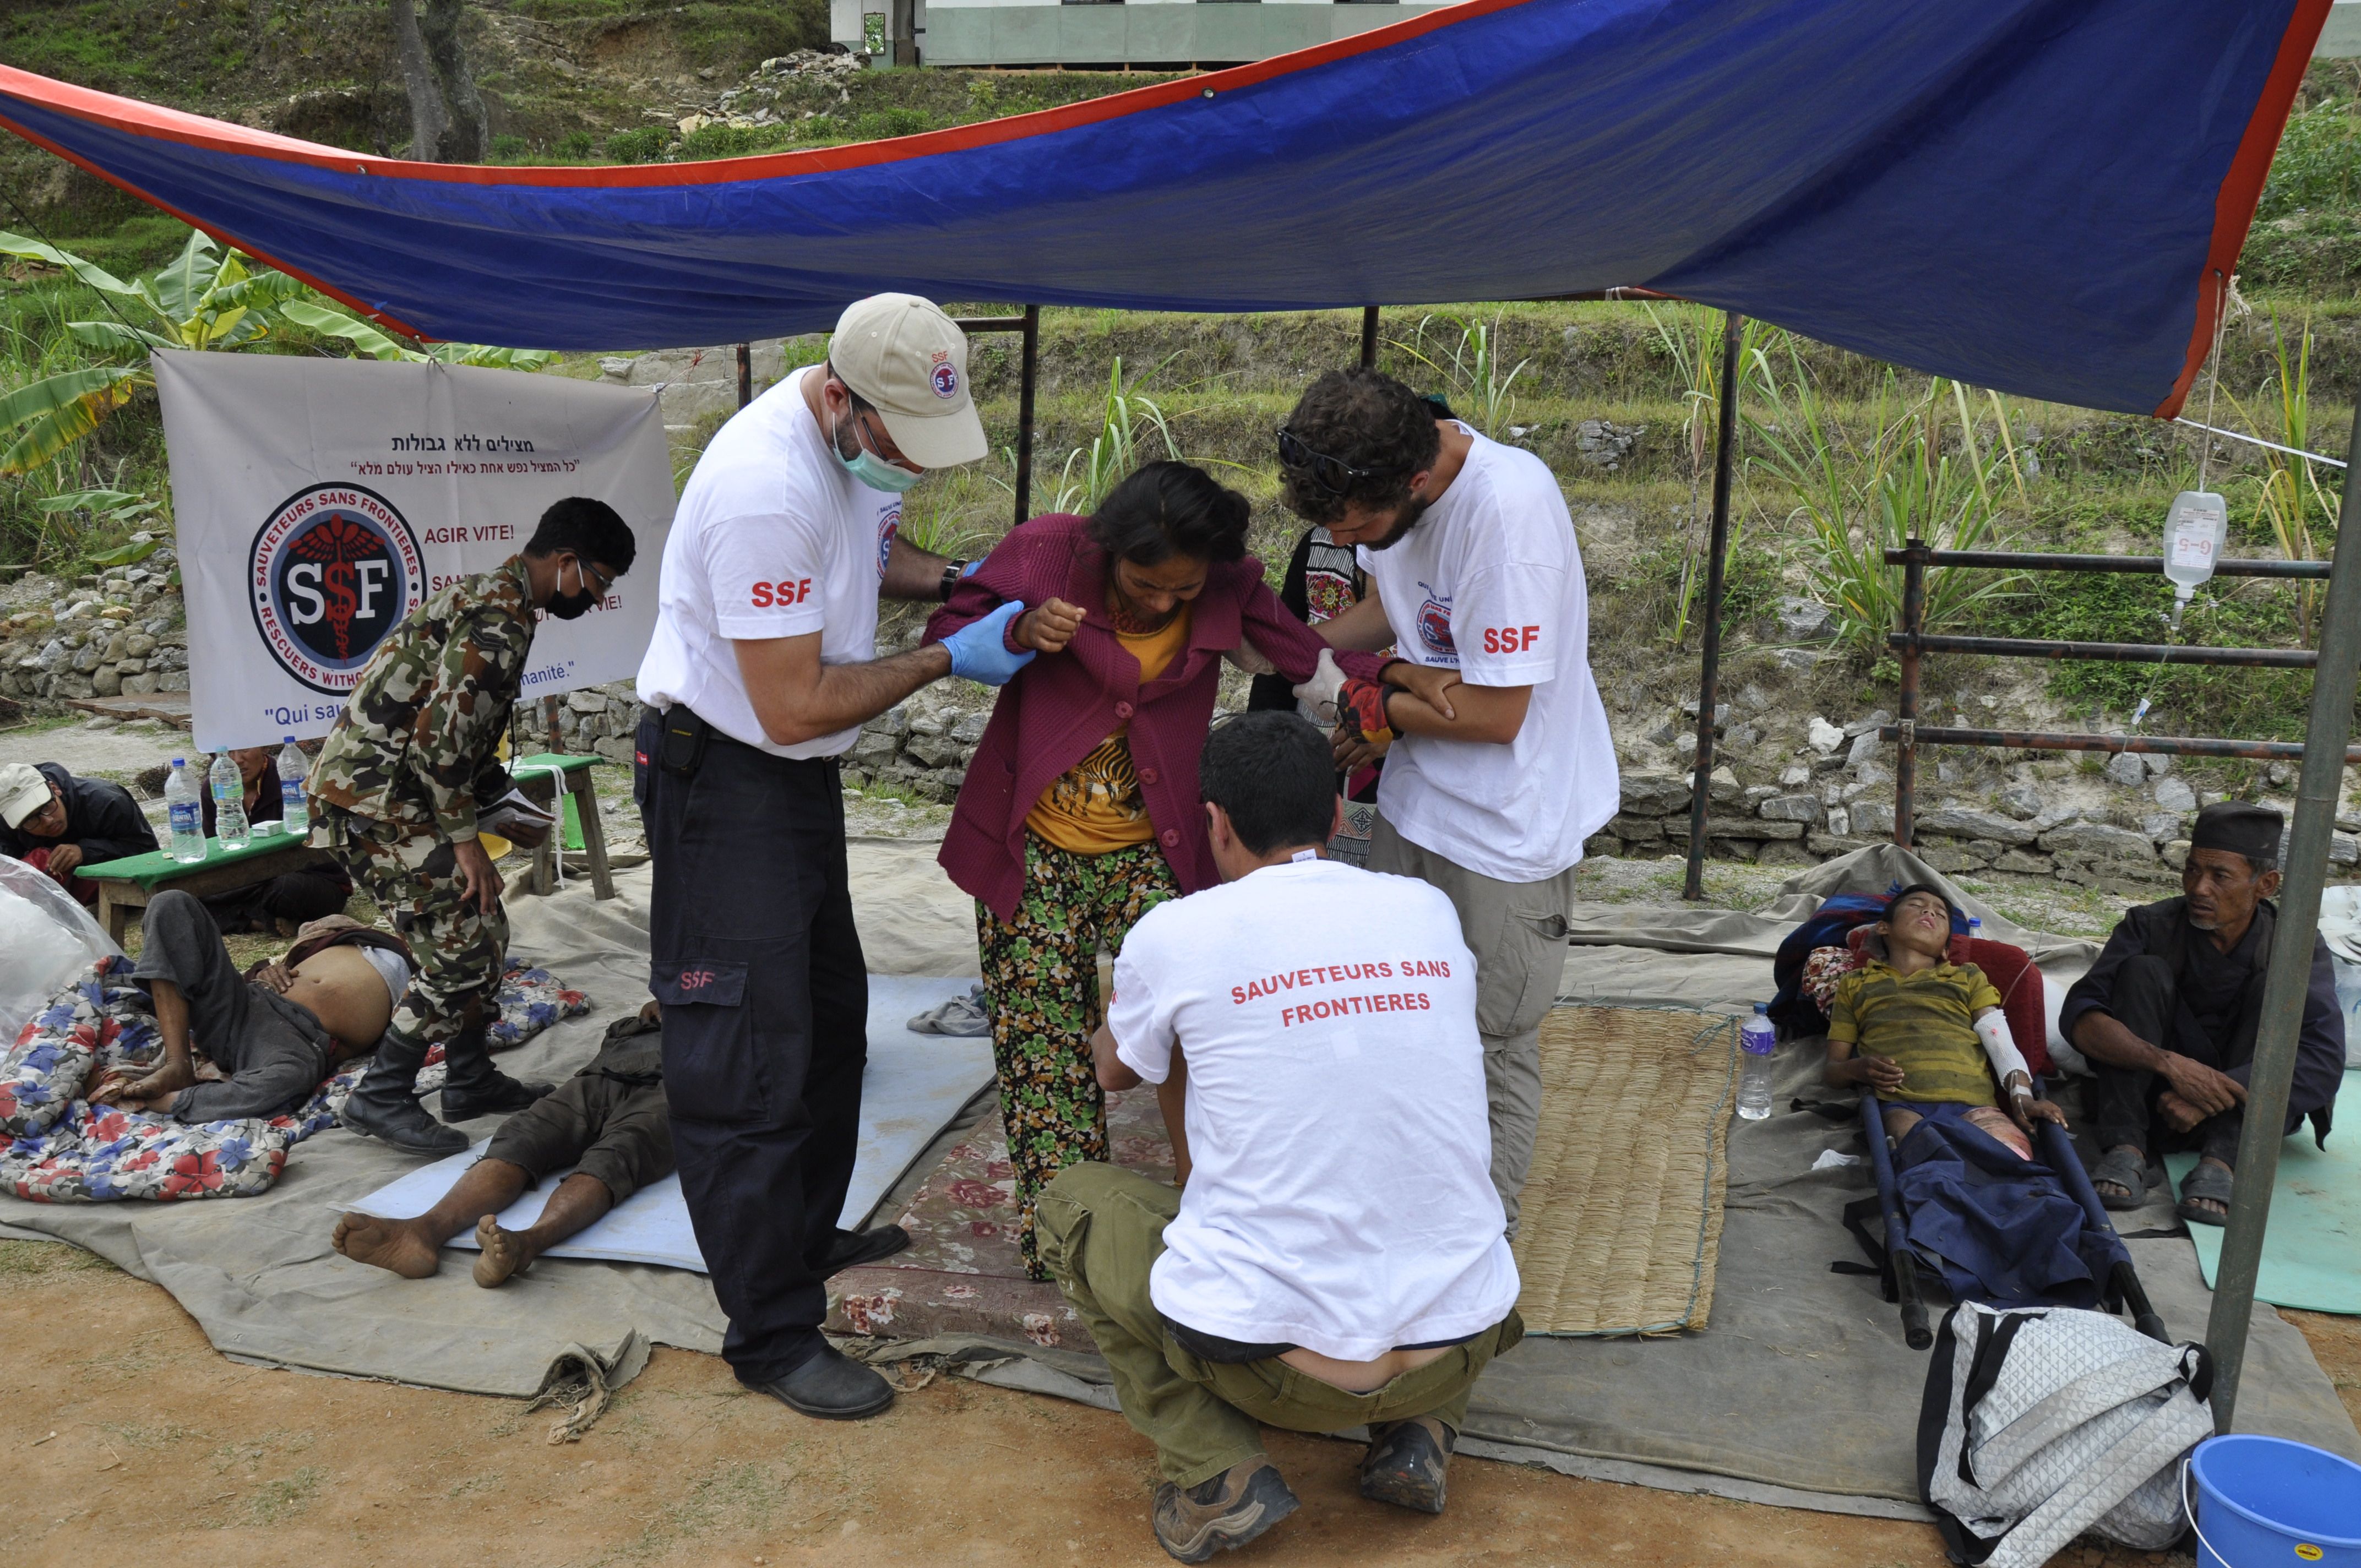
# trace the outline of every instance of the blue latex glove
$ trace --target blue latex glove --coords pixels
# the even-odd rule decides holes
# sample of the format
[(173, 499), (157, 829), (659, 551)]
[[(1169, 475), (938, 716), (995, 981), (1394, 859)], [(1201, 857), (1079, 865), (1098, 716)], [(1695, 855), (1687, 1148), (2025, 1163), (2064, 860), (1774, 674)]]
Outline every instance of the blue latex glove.
[(989, 685), (1000, 686), (1037, 656), (1033, 650), (1011, 652), (1005, 643), (1007, 625), (1027, 608), (1022, 601), (1010, 601), (985, 617), (943, 639), (943, 645), (951, 656), (951, 674)]
[(961, 574), (962, 579), (975, 574), (984, 563), (982, 558), (969, 561)]

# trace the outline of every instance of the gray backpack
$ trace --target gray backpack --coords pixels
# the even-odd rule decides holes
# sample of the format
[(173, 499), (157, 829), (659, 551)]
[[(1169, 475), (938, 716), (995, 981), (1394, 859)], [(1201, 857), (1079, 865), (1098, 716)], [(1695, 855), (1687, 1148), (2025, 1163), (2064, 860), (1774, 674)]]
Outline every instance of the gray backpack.
[(1919, 1426), (1918, 1471), (1922, 1497), (1934, 1511), (1953, 1562), (1999, 1568), (2037, 1568), (2086, 1530), (2142, 1551), (2170, 1547), (2183, 1533), (2178, 1461), (2214, 1430), (2207, 1400), (2213, 1368), (2203, 1345), (2159, 1343), (2110, 1314), (2059, 1308), (1998, 1309), (1963, 1302), (1949, 1313), (1934, 1347)]

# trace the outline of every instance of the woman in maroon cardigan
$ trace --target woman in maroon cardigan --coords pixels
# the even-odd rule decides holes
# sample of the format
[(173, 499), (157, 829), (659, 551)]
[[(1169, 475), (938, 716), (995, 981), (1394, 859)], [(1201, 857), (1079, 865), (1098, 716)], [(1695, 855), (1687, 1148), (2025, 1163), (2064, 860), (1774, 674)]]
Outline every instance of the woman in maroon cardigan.
[[(1104, 1107), (1087, 1041), (1103, 1014), (1095, 955), (1118, 950), (1131, 926), (1154, 905), (1216, 883), (1198, 790), (1197, 762), (1212, 717), (1222, 658), (1247, 644), (1291, 683), (1311, 679), (1324, 644), (1278, 601), (1245, 545), (1250, 506), (1200, 468), (1176, 461), (1147, 465), (1117, 486), (1092, 518), (1049, 513), (1015, 528), (928, 621), (927, 639), (939, 640), (1014, 599), (1035, 607), (1010, 625), (1008, 643), (1040, 654), (1003, 687), (959, 795), (939, 860), (958, 885), (976, 897), (981, 965), (990, 1008), (1002, 1110), (1021, 1210), (1019, 1246), (1032, 1277), (1048, 1278), (1035, 1256), (1034, 1202), (1040, 1186), (1066, 1165), (1106, 1157)], [(1375, 675), (1373, 655), (1340, 655), (1350, 674)]]

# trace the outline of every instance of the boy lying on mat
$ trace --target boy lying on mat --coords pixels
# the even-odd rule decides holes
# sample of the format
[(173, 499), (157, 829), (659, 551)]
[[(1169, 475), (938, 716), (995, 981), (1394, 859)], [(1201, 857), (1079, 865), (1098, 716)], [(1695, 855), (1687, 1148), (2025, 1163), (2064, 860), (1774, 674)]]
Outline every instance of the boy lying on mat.
[(2030, 1074), (2001, 1011), (2002, 996), (1975, 965), (1948, 962), (1953, 907), (1943, 892), (1922, 883), (1898, 892), (1866, 942), (1869, 962), (1839, 981), (1831, 1005), (1824, 1080), (1831, 1087), (1871, 1085), (1882, 1099), (1887, 1135), (1897, 1142), (1924, 1118), (1965, 1121), (2029, 1161), (2033, 1124), (2041, 1119), (2066, 1124), (2059, 1107), (2034, 1095)]

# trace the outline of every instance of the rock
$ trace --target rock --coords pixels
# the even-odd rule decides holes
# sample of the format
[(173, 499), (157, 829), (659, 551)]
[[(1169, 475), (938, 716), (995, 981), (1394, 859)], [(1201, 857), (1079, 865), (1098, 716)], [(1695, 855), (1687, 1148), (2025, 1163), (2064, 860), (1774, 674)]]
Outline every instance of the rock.
[(2046, 833), (2052, 828), (2070, 822), (2080, 820), (2083, 815), (2081, 807), (2070, 806), (2047, 807), (2032, 820), (2032, 827), (2037, 834)]
[(176, 692), (184, 693), (189, 690), (189, 677), (185, 670), (178, 670), (160, 675), (156, 690), (159, 692)]
[(1780, 779), (1781, 785), (1790, 789), (1799, 788), (1808, 784), (1812, 776), (1810, 767), (1801, 764), (1794, 764), (1783, 771)]
[(1837, 751), (1843, 743), (1846, 738), (1844, 730), (1818, 715), (1813, 715), (1807, 725), (1807, 740), (1811, 749), (1825, 757)]
[(1894, 825), (1894, 813), (1892, 804), (1862, 800), (1850, 804), (1849, 815), (1852, 832), (1857, 836), (1883, 839), (1891, 837)]
[(595, 753), (613, 762), (630, 764), (634, 761), (635, 746), (632, 739), (620, 736), (611, 736), (598, 740), (592, 748)]
[(1757, 815), (1763, 819), (1808, 825), (1818, 822), (1823, 815), (1822, 804), (1812, 795), (1801, 794), (1773, 795), (1757, 806)]
[(1713, 851), (1727, 858), (1751, 862), (1757, 861), (1762, 846), (1761, 841), (1756, 839), (1713, 839), (1711, 846)]
[(1986, 812), (1955, 809), (1941, 809), (1917, 816), (1915, 831), (1920, 835), (1932, 834), (1957, 839), (1983, 840), (2003, 846), (2020, 847), (2033, 844), (2037, 837), (2034, 830), (2023, 823)]
[(141, 674), (124, 677), (121, 689), (122, 695), (149, 695), (157, 691), (159, 676), (152, 674)]
[(2332, 832), (2328, 860), (2332, 865), (2350, 867), (2361, 862), (2361, 838), (2340, 832)]
[(1624, 813), (1644, 816), (1662, 816), (1687, 809), (1693, 791), (1687, 781), (1677, 776), (1657, 773), (1626, 773), (1620, 779), (1620, 801)]
[(2153, 787), (2153, 797), (2159, 807), (2173, 813), (2186, 813), (2198, 809), (2196, 793), (2185, 780), (2177, 776), (2168, 776), (2158, 780)]
[(1772, 659), (1782, 670), (1798, 673), (1808, 672), (1835, 654), (1823, 650), (1786, 647), (1772, 651)]
[(1698, 738), (1695, 732), (1686, 730), (1675, 734), (1671, 742), (1671, 748), (1677, 755), (1686, 758), (1693, 758), (1697, 751)]
[(1827, 810), (1826, 824), (1828, 833), (1839, 836), (1849, 835), (1851, 831), (1851, 815), (1849, 807), (1842, 806), (1833, 806)]
[(2139, 829), (2151, 839), (2159, 843), (2171, 840), (2180, 836), (2186, 825), (2183, 815), (2177, 812), (2160, 812), (2145, 815), (2139, 820)]
[(1708, 838), (1745, 838), (1758, 839), (1802, 839), (1807, 828), (1804, 822), (1758, 818), (1709, 817), (1707, 825)]
[(1789, 840), (1771, 840), (1761, 845), (1757, 856), (1757, 864), (1815, 865), (1819, 857), (1802, 843)]
[(1645, 733), (1643, 738), (1651, 743), (1660, 746), (1670, 746), (1678, 733), (1673, 722), (1668, 719)]
[(603, 715), (607, 707), (607, 697), (596, 689), (583, 689), (568, 693), (566, 705), (574, 713), (583, 715)]
[(94, 641), (86, 644), (75, 654), (71, 662), (71, 669), (78, 674), (86, 674), (97, 669), (104, 661), (104, 648)]
[(898, 743), (895, 737), (864, 728), (846, 755), (847, 761), (852, 764), (869, 769), (878, 768), (892, 761), (898, 748)]
[(1609, 834), (1601, 832), (1585, 840), (1583, 847), (1583, 854), (1586, 859), (1598, 858), (1620, 858), (1622, 844)]
[(1916, 850), (1920, 858), (1935, 869), (1949, 874), (1979, 872), (1990, 866), (2000, 851), (1997, 845), (1970, 841), (1938, 841), (1918, 845)]
[(1805, 841), (1806, 847), (1817, 855), (1829, 857), (1850, 853), (1873, 844), (1876, 840), (1865, 838), (1817, 832), (1809, 832)]
[(115, 663), (128, 655), (128, 634), (119, 630), (107, 640), (102, 661), (107, 663)]
[(2019, 783), (2011, 785), (2001, 791), (1998, 799), (2001, 808), (2011, 817), (2022, 820), (2030, 820), (2038, 817), (2042, 809), (2042, 795), (2032, 784)]
[[(1728, 724), (1730, 714), (1730, 705), (1725, 702), (1717, 702), (1714, 710), (1714, 725), (1718, 731)], [(1681, 710), (1683, 715), (1692, 718), (1696, 718), (1701, 708), (1697, 698), (1688, 698), (1682, 704)]]
[(1606, 824), (1605, 832), (1619, 839), (1633, 841), (1660, 840), (1665, 837), (1668, 826), (1677, 828), (1677, 824), (1668, 824), (1664, 819), (1618, 815)]
[(1780, 631), (1788, 638), (1798, 641), (1819, 639), (1831, 634), (1833, 617), (1829, 608), (1810, 598), (1790, 596), (1779, 600), (1775, 614)]
[(911, 722), (910, 716), (905, 705), (896, 705), (869, 721), (864, 728), (872, 731), (897, 738), (909, 732)]
[(1888, 748), (1888, 743), (1881, 740), (1876, 730), (1869, 729), (1853, 736), (1847, 756), (1847, 766), (1858, 770), (1876, 758)]
[(108, 696), (118, 695), (121, 688), (122, 674), (119, 668), (114, 665), (103, 665), (93, 674), (92, 685), (94, 696)]
[(1864, 718), (1855, 720), (1844, 726), (1843, 734), (1850, 738), (1855, 738), (1894, 722), (1893, 715), (1885, 710), (1878, 709)]
[(2185, 868), (2191, 847), (2191, 841), (2185, 839), (2175, 839), (2163, 845), (2159, 854), (2163, 863), (2178, 872)]
[(2147, 773), (2145, 764), (2137, 754), (2119, 751), (2110, 758), (2104, 767), (2104, 775), (2110, 782), (2125, 787), (2139, 787), (2147, 782)]
[(158, 647), (158, 639), (143, 631), (130, 634), (126, 638), (126, 656), (133, 658), (145, 658)]
[(2295, 780), (2296, 770), (2285, 762), (2274, 762), (2268, 764), (2266, 773), (2269, 784), (2276, 787), (2285, 787)]
[(1894, 783), (1894, 773), (1882, 762), (1873, 760), (1861, 762), (1855, 771), (1856, 777), (1853, 789), (1862, 791), (1882, 790)]
[(1735, 748), (1752, 748), (1763, 739), (1763, 731), (1753, 724), (1742, 722), (1729, 729), (1725, 737), (1725, 743)]
[(2054, 870), (2054, 863), (2048, 857), (2013, 849), (2004, 850), (1993, 862), (1992, 869), (1995, 871), (2031, 875), (2050, 875)]
[(1843, 772), (1846, 759), (1841, 755), (1826, 755), (1814, 758), (1810, 763), (1815, 776), (1831, 775)]
[(2171, 755), (2161, 753), (2141, 753), (2141, 758), (2149, 778), (2160, 778), (2173, 773), (2177, 761)]
[(950, 733), (953, 740), (964, 745), (974, 745), (981, 740), (988, 722), (988, 714), (966, 714), (952, 722)]
[(949, 727), (942, 718), (931, 712), (922, 712), (911, 717), (908, 722), (908, 731), (912, 736), (939, 737), (945, 736)]
[(937, 734), (914, 734), (907, 741), (904, 749), (909, 757), (929, 768), (938, 769), (957, 764), (963, 761), (963, 748), (947, 736)]
[(1576, 430), (1576, 454), (1584, 463), (1615, 472), (1627, 459), (1645, 430), (1644, 426), (1620, 426), (1602, 419), (1593, 418), (1580, 422)]
[(2157, 852), (2147, 835), (2104, 823), (2079, 821), (2059, 826), (2039, 836), (2040, 848), (2054, 854), (2076, 854), (2098, 860), (2115, 860), (2137, 863), (2153, 862)]
[(1733, 771), (1726, 765), (1715, 767), (1708, 778), (1708, 800), (1715, 805), (1727, 805), (1738, 801), (1741, 795), (1741, 787)]

